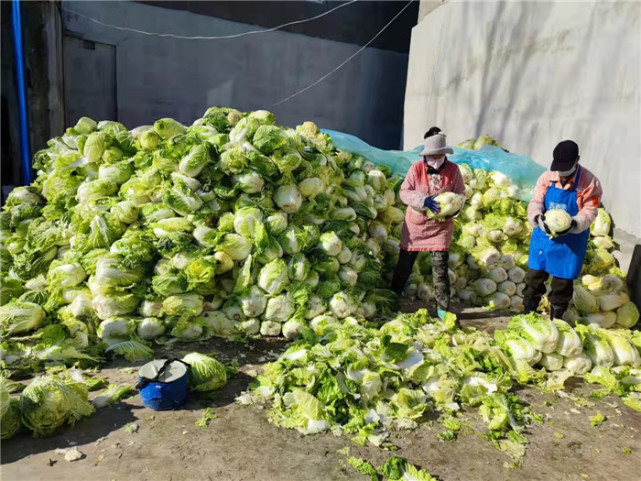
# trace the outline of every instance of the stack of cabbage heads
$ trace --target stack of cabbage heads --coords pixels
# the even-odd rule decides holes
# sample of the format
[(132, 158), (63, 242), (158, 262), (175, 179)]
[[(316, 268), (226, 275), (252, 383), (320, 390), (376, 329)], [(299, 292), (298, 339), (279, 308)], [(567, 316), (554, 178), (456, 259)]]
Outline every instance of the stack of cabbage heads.
[(615, 392), (621, 396), (625, 403), (634, 409), (641, 411), (641, 394), (637, 391), (641, 382), (641, 336), (638, 331), (623, 329), (607, 329), (593, 325), (578, 324), (574, 329), (564, 321), (558, 319), (550, 320), (534, 314), (516, 316), (511, 319), (506, 330), (495, 330), (495, 339), (499, 347), (504, 350), (510, 360), (515, 378), (521, 383), (544, 381), (547, 387), (553, 389), (562, 389), (565, 380), (572, 376), (583, 376), (587, 381), (604, 385), (607, 389), (604, 393)]
[(390, 272), (396, 263), (403, 212), (398, 196), (401, 178), (391, 176), (391, 170), (335, 148), (329, 136), (308, 121), (294, 129), (277, 125), (273, 114), (266, 111), (244, 113), (228, 108), (211, 108), (190, 126), (168, 118), (129, 131), (122, 123), (84, 118), (33, 157), (37, 176), (33, 185), (14, 189), (0, 215), (2, 285), (0, 320), (3, 364), (11, 368), (26, 368), (39, 361), (89, 361), (97, 359), (99, 342), (109, 346), (109, 351), (136, 361), (151, 357), (150, 341), (161, 338), (193, 340), (216, 336), (258, 335), (296, 337), (307, 325), (358, 315), (366, 318), (392, 309), (394, 300), (381, 273)]

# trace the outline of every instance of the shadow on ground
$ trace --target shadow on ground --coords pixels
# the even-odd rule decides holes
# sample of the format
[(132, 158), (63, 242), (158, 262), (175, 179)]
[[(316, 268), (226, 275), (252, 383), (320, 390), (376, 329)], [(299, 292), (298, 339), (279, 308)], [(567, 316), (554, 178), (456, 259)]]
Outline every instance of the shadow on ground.
[(65, 449), (77, 445), (93, 443), (130, 423), (134, 422), (137, 418), (133, 412), (144, 408), (140, 406), (136, 406), (124, 401), (111, 406), (104, 407), (93, 415), (80, 421), (73, 426), (65, 428), (58, 434), (49, 438), (34, 438), (30, 432), (24, 432), (9, 440), (2, 440), (1, 460), (2, 464), (14, 462), (32, 455), (56, 449)]
[[(166, 345), (155, 346), (155, 355), (156, 359), (181, 358), (189, 352), (198, 352), (213, 356), (226, 364), (235, 365), (238, 370), (229, 378), (227, 384), (220, 390), (209, 393), (191, 393), (188, 401), (182, 409), (176, 411), (192, 412), (201, 410), (207, 407), (220, 408), (233, 404), (237, 396), (247, 390), (253, 378), (240, 370), (248, 366), (261, 364), (276, 358), (289, 342), (284, 339), (274, 339), (262, 338), (244, 342), (213, 338), (205, 341), (195, 342), (179, 342)], [(63, 428), (59, 434), (49, 438), (34, 438), (30, 432), (24, 432), (9, 440), (2, 440), (1, 464), (11, 463), (36, 454), (57, 449), (65, 449), (73, 446), (91, 444), (140, 419), (134, 412), (147, 410), (141, 405), (139, 395), (110, 406), (103, 408), (89, 417), (81, 420), (72, 427)], [(138, 379), (137, 371), (145, 362), (132, 363), (121, 358), (111, 358), (103, 367), (100, 375), (107, 375), (112, 383), (124, 383), (135, 385)], [(90, 393), (90, 399), (100, 392)]]

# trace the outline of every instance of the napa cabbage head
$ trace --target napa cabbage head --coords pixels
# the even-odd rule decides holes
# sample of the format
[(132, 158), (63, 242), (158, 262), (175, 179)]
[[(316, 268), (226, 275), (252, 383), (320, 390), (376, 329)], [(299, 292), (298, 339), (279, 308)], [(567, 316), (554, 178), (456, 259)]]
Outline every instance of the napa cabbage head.
[(72, 381), (66, 382), (50, 376), (35, 378), (21, 393), (19, 404), (23, 422), (37, 437), (45, 437), (52, 436), (65, 424), (73, 425), (77, 421), (84, 417), (91, 415), (94, 411), (94, 407), (88, 402), (88, 390), (86, 385)]
[(456, 214), (462, 209), (465, 202), (465, 196), (451, 192), (444, 192), (437, 195), (435, 199), (438, 203), (441, 209), (439, 213), (437, 214), (428, 209), (427, 213), (428, 217), (442, 220), (448, 217)]
[(588, 372), (592, 369), (592, 362), (590, 358), (585, 353), (581, 353), (572, 357), (565, 357), (563, 367), (568, 370), (580, 375), (584, 374)]
[(599, 311), (599, 304), (596, 297), (591, 294), (588, 290), (580, 286), (575, 286), (573, 294), (572, 302), (580, 314), (587, 314)]
[(23, 333), (39, 328), (43, 325), (46, 317), (45, 311), (36, 303), (20, 301), (15, 299), (10, 302), (0, 307), (0, 326), (3, 332), (10, 335), (14, 334)]
[(192, 352), (183, 357), (182, 361), (189, 365), (189, 385), (191, 390), (199, 392), (206, 392), (219, 389), (225, 385), (227, 381), (227, 375), (225, 366), (217, 360), (209, 356), (196, 352)]
[(538, 350), (546, 354), (554, 352), (556, 350), (559, 338), (559, 333), (555, 323), (548, 319), (545, 319), (534, 313), (523, 315), (513, 317), (508, 324), (508, 329), (512, 330), (520, 335), (534, 346)]
[(264, 312), (267, 305), (267, 297), (264, 291), (257, 286), (251, 286), (248, 291), (240, 295), (240, 302), (244, 315), (250, 318), (259, 316)]
[(262, 267), (259, 273), (258, 280), (258, 286), (270, 295), (274, 295), (279, 293), (285, 289), (289, 283), (287, 264), (281, 259), (275, 259)]
[(618, 331), (606, 329), (602, 329), (600, 332), (605, 338), (612, 349), (614, 357), (614, 364), (617, 366), (622, 366), (627, 365), (632, 367), (641, 365), (641, 356), (635, 346), (630, 341), (628, 336), (626, 336), (625, 331)]
[(166, 298), (163, 302), (163, 311), (168, 315), (173, 315), (193, 317), (199, 315), (203, 309), (203, 297), (194, 293), (187, 293), (183, 294), (177, 294)]
[(575, 357), (582, 353), (583, 347), (581, 339), (574, 329), (566, 322), (555, 318), (553, 321), (559, 333), (559, 339), (556, 351), (558, 353), (565, 357)]
[(545, 223), (550, 231), (552, 236), (555, 236), (557, 233), (565, 231), (570, 228), (572, 220), (571, 216), (563, 209), (551, 209), (545, 212)]
[(525, 361), (531, 366), (537, 363), (541, 358), (542, 354), (534, 346), (534, 345), (513, 331), (509, 330), (495, 331), (495, 338), (498, 344), (503, 348), (516, 360)]
[(146, 317), (139, 320), (137, 324), (136, 330), (139, 337), (145, 340), (152, 340), (157, 338), (165, 333), (166, 327), (161, 319), (154, 317)]
[(599, 208), (597, 213), (597, 217), (590, 227), (590, 233), (594, 236), (608, 236), (610, 232), (611, 226), (611, 221), (610, 216), (607, 211), (603, 208)]
[(591, 361), (594, 367), (611, 367), (615, 361), (615, 356), (609, 343), (604, 335), (604, 331), (594, 327), (581, 325), (577, 325), (575, 329), (582, 339), (585, 353)]
[(637, 323), (640, 317), (639, 312), (636, 306), (633, 302), (629, 301), (624, 304), (618, 308), (616, 312), (617, 316), (616, 323), (620, 326), (627, 329), (634, 327)]
[(298, 211), (302, 205), (303, 197), (296, 185), (290, 184), (289, 185), (285, 184), (278, 187), (274, 194), (273, 199), (276, 204), (283, 211), (289, 215)]

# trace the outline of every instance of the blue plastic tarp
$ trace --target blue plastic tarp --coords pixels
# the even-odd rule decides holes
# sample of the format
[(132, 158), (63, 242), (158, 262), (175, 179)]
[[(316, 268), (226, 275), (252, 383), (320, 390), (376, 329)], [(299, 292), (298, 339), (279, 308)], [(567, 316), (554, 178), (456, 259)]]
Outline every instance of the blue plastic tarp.
[[(452, 147), (454, 154), (447, 157), (451, 161), (458, 164), (464, 163), (475, 169), (481, 169), (500, 172), (509, 177), (512, 182), (521, 186), (522, 200), (528, 200), (531, 195), (526, 195), (528, 187), (534, 187), (538, 178), (546, 169), (535, 162), (527, 156), (510, 153), (498, 147), (486, 145), (479, 150), (470, 150), (457, 147)], [(374, 147), (355, 136), (331, 130), (321, 129), (330, 135), (335, 146), (340, 149), (355, 154), (360, 155), (375, 164), (381, 164), (390, 168), (394, 174), (404, 177), (412, 164), (421, 158), (419, 154), (421, 146), (409, 151), (385, 150)]]

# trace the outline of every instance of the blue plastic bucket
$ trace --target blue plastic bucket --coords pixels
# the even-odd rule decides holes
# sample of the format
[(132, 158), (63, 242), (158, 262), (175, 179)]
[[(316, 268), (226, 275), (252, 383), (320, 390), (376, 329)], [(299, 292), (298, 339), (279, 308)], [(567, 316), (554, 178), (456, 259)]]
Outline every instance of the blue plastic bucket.
[(144, 405), (154, 410), (172, 410), (180, 407), (186, 402), (188, 394), (187, 379), (188, 381), (188, 371), (186, 365), (178, 360), (169, 361), (162, 359), (149, 362), (139, 369), (139, 391)]

